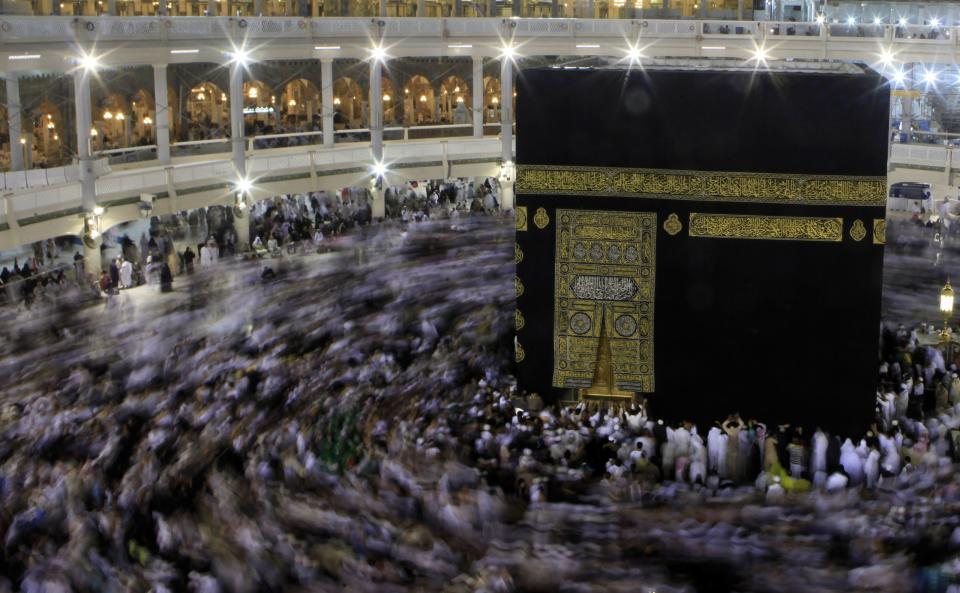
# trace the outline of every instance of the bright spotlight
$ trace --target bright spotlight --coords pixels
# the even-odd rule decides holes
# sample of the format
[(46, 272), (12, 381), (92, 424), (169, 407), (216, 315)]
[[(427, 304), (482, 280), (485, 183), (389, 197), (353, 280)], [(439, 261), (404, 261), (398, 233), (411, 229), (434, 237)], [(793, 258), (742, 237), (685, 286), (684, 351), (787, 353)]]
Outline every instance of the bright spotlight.
[(381, 46), (375, 46), (370, 50), (372, 59), (382, 62), (386, 60), (387, 56), (386, 49)]
[(236, 50), (230, 54), (231, 61), (236, 63), (242, 66), (246, 66), (251, 60), (249, 52), (242, 48)]
[(516, 57), (516, 49), (510, 44), (504, 44), (501, 49), (501, 57), (512, 60)]
[(938, 80), (937, 73), (932, 70), (924, 72), (922, 78), (923, 82), (929, 85), (935, 85)]
[(898, 21), (898, 25), (902, 27), (907, 25), (909, 20), (905, 17), (899, 17)]
[(638, 63), (643, 57), (641, 49), (637, 46), (633, 45), (628, 48), (627, 52), (627, 56), (631, 63)]
[(236, 183), (236, 190), (242, 194), (246, 194), (250, 192), (252, 188), (253, 184), (250, 180), (246, 178), (241, 178)]
[(821, 25), (825, 23), (826, 18), (824, 14), (818, 14), (815, 19), (817, 24), (821, 24)]
[(95, 206), (93, 209), (93, 214), (96, 216), (101, 216), (103, 215), (105, 211), (103, 207), (101, 206)]
[(888, 67), (893, 63), (894, 55), (890, 50), (885, 48), (886, 49), (882, 49), (879, 55), (879, 61), (883, 66)]
[(82, 54), (78, 59), (78, 63), (81, 68), (89, 72), (96, 71), (100, 66), (99, 59), (95, 55), (91, 54)]
[(754, 50), (752, 59), (759, 64), (761, 63), (765, 64), (769, 56), (769, 55), (766, 49), (762, 47), (756, 47)]
[(856, 23), (856, 18), (853, 16), (849, 16), (847, 20), (847, 24), (851, 26), (855, 25)]
[(891, 79), (895, 85), (903, 85), (906, 79), (906, 74), (901, 70), (899, 70), (894, 72)]
[(940, 19), (936, 17), (935, 17), (930, 20), (930, 26), (934, 28), (936, 28), (940, 26)]
[(385, 164), (381, 162), (375, 162), (371, 168), (372, 175), (376, 178), (381, 178), (385, 176), (387, 172), (387, 168)]
[(873, 19), (873, 24), (876, 25), (880, 25), (882, 24), (882, 20), (881, 17), (877, 16), (876, 15)]

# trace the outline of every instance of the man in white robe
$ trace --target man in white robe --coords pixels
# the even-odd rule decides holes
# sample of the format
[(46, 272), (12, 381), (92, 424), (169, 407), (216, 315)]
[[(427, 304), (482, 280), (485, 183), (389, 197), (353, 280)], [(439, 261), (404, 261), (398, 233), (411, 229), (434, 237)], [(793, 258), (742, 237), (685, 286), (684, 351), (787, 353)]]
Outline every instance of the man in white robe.
[(120, 282), (122, 288), (133, 288), (133, 281), (132, 276), (133, 270), (131, 262), (124, 259), (120, 267)]

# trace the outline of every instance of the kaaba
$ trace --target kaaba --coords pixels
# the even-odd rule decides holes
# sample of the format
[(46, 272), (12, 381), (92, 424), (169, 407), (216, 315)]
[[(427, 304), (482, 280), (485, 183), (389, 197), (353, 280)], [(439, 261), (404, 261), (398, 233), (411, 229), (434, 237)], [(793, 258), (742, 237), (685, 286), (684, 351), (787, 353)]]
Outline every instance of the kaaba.
[(670, 421), (690, 420), (704, 426), (738, 411), (743, 419), (861, 434), (874, 418), (879, 340), (890, 94), (884, 77), (861, 65), (819, 62), (740, 68), (703, 60), (693, 69), (673, 67), (567, 69), (537, 68), (520, 71), (517, 84), (516, 259), (516, 351), (518, 386), (552, 401), (644, 397), (653, 415)]

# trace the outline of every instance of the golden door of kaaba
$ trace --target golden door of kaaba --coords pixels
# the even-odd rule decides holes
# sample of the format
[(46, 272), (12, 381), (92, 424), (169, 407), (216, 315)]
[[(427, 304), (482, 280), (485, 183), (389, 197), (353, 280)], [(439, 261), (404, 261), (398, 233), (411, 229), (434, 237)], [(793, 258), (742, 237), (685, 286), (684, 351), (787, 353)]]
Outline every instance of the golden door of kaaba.
[(875, 71), (847, 64), (791, 64), (769, 71), (710, 70), (707, 59), (698, 71), (648, 68), (644, 71), (535, 69), (522, 71), (517, 84), (517, 376), (520, 387), (554, 401), (611, 396), (621, 401), (643, 393), (658, 418), (708, 423), (735, 412), (767, 422), (787, 422), (855, 432), (866, 428), (873, 414), (885, 221), (886, 157), (889, 89)]
[(654, 286), (656, 273), (655, 240), (656, 214), (640, 212), (612, 212), (558, 209), (556, 230), (554, 342), (556, 346), (554, 356), (553, 385), (568, 388), (589, 388), (594, 384), (598, 361), (609, 353), (609, 367), (615, 381), (610, 395), (622, 396), (626, 392), (651, 392), (654, 386), (653, 351)]

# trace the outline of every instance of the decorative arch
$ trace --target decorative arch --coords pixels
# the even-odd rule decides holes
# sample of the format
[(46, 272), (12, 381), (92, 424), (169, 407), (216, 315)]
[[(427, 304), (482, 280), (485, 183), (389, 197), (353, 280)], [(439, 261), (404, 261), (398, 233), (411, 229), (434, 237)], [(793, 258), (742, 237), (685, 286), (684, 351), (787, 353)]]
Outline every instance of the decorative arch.
[(243, 83), (243, 106), (244, 120), (247, 124), (258, 122), (268, 125), (277, 119), (276, 104), (277, 98), (267, 84), (258, 80), (254, 80)]
[(501, 85), (499, 79), (492, 76), (488, 76), (483, 78), (484, 84), (484, 123), (498, 123), (500, 120), (500, 105)]
[(365, 116), (363, 108), (364, 103), (363, 98), (364, 92), (360, 85), (354, 79), (347, 77), (342, 77), (335, 80), (333, 84), (333, 95), (334, 111), (340, 115), (335, 117), (335, 124), (337, 129), (350, 128), (359, 128), (363, 126)]
[(440, 109), (441, 122), (448, 123), (469, 123), (456, 121), (454, 119), (463, 119), (465, 113), (469, 116), (469, 106), (470, 90), (468, 84), (460, 77), (454, 75), (448, 77), (441, 82), (440, 87)]
[(224, 135), (226, 130), (229, 126), (229, 96), (216, 84), (208, 80), (195, 86), (191, 89), (187, 98), (187, 112), (189, 120), (186, 136), (188, 140), (200, 140)]
[(429, 80), (424, 75), (413, 75), (404, 86), (404, 124), (409, 125), (423, 125), (436, 123), (436, 116), (437, 108), (434, 90)]
[(149, 91), (142, 88), (135, 92), (131, 100), (130, 109), (131, 116), (130, 121), (133, 130), (132, 139), (132, 145), (149, 144), (154, 143), (155, 135), (154, 133), (156, 116), (155, 111), (155, 103), (153, 94)]
[(65, 130), (65, 121), (59, 106), (48, 99), (44, 99), (27, 113), (27, 118), (22, 128), (22, 133), (33, 135), (29, 140), (32, 147), (31, 156), (35, 165), (42, 161), (51, 166), (62, 164), (68, 157), (68, 152), (65, 147), (69, 132)]
[(308, 80), (300, 78), (291, 81), (286, 85), (281, 96), (281, 109), (284, 116), (284, 124), (292, 126), (296, 126), (305, 123), (310, 124), (320, 111), (321, 99), (320, 92), (314, 84)]
[(130, 103), (125, 95), (118, 93), (111, 93), (102, 99), (94, 106), (93, 117), (94, 126), (98, 131), (98, 142), (100, 149), (107, 150), (129, 146), (132, 133)]
[(397, 88), (393, 81), (388, 78), (382, 78), (382, 85), (383, 118), (384, 124), (396, 124), (402, 121), (403, 105), (403, 99), (399, 96)]

